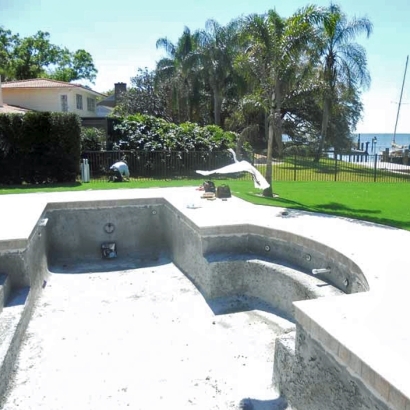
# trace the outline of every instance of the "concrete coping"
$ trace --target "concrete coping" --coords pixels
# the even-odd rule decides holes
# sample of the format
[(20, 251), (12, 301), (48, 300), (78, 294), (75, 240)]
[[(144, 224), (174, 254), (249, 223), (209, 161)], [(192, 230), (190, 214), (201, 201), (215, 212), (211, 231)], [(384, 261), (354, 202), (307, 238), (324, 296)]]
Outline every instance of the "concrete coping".
[[(298, 324), (329, 353), (352, 373), (357, 376), (376, 393), (376, 395), (395, 409), (401, 409), (406, 410), (410, 408), (410, 388), (407, 375), (407, 366), (402, 364), (409, 362), (410, 355), (403, 355), (403, 351), (396, 351), (393, 343), (390, 347), (384, 343), (386, 334), (380, 337), (363, 324), (367, 317), (371, 316), (381, 307), (376, 305), (371, 293), (364, 293), (347, 295), (342, 297), (329, 297), (315, 300), (295, 302), (295, 319)], [(383, 326), (386, 318), (380, 315), (380, 332), (390, 331)], [(400, 337), (398, 333), (394, 332), (387, 337)]]

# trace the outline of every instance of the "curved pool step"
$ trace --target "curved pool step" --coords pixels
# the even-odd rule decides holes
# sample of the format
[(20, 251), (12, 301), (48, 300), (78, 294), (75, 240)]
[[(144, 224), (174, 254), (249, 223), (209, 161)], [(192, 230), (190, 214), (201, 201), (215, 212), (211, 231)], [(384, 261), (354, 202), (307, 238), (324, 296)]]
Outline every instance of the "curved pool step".
[(209, 297), (210, 299), (243, 295), (256, 298), (266, 303), (279, 312), (284, 317), (288, 319), (294, 319), (294, 311), (293, 302), (297, 301), (329, 296), (344, 295), (342, 291), (317, 277), (310, 274), (297, 267), (279, 260), (275, 261), (262, 258), (257, 255), (233, 255), (213, 254), (206, 257), (209, 267), (211, 287)]

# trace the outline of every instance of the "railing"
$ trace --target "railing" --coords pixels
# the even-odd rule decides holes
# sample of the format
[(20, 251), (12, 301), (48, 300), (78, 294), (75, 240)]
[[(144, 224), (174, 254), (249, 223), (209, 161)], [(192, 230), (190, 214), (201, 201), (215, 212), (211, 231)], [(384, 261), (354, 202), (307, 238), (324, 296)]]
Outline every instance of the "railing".
[(91, 180), (96, 180), (108, 178), (110, 166), (125, 157), (130, 171), (130, 175), (131, 179), (164, 179), (187, 178), (195, 178), (200, 176), (195, 170), (210, 170), (219, 168), (232, 162), (232, 156), (228, 151), (206, 152), (155, 151), (151, 152), (145, 151), (87, 151), (82, 154), (82, 159), (87, 159), (90, 166), (90, 176)]
[(295, 154), (291, 157), (286, 157), (283, 161), (278, 163), (273, 172), (274, 176), (273, 179), (278, 181), (282, 180), (305, 181), (334, 181), (357, 182), (406, 182), (410, 181), (410, 168), (405, 157), (403, 162), (403, 158), (386, 156), (377, 154), (350, 154), (346, 155), (340, 154), (335, 155), (333, 152), (324, 155), (319, 162), (315, 162), (313, 157)]
[[(397, 158), (374, 154), (370, 155), (358, 154), (345, 155), (330, 153), (326, 154), (316, 163), (312, 156), (302, 155), (298, 153), (279, 159), (274, 159), (272, 166), (273, 181), (334, 181), (357, 182), (410, 182), (410, 167), (407, 163), (407, 158)], [(110, 166), (125, 156), (130, 170), (131, 179), (145, 180), (154, 179), (205, 179), (195, 170), (212, 170), (220, 168), (233, 162), (231, 154), (225, 151), (205, 152), (190, 152), (104, 151), (87, 151), (82, 154), (82, 158), (87, 158), (90, 166), (90, 180), (108, 180)], [(264, 175), (266, 168), (266, 157), (256, 154), (251, 158), (245, 158), (250, 162)], [(245, 172), (236, 174), (222, 175), (223, 179), (251, 180), (251, 175)], [(219, 178), (216, 174), (211, 178)]]

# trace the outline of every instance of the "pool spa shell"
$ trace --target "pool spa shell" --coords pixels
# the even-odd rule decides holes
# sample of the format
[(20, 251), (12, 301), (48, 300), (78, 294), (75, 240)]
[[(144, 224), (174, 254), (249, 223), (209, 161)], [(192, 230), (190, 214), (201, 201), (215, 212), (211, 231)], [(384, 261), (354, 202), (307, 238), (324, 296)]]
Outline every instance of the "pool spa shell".
[[(295, 330), (277, 343), (273, 381), (281, 393), (285, 394), (294, 409), (301, 403), (310, 403), (305, 409), (345, 409), (355, 402), (372, 402), (377, 409), (388, 409), (358, 377), (328, 355), (320, 345), (311, 340), (298, 321), (293, 302), (324, 297), (339, 297), (344, 294), (368, 291), (369, 286), (359, 266), (340, 252), (316, 241), (284, 231), (251, 224), (198, 227), (189, 217), (163, 198), (138, 199), (85, 202), (51, 203), (46, 206), (24, 249), (0, 249), (0, 273), (7, 273), (1, 280), (9, 284), (1, 289), (8, 299), (19, 298), (16, 325), (4, 333), (1, 363), (0, 392), (4, 393), (34, 302), (50, 273), (108, 271), (154, 265), (164, 258), (170, 260), (194, 283), (210, 306), (214, 300), (239, 298), (245, 296), (265, 304), (277, 314), (295, 323)], [(316, 402), (313, 397), (307, 401), (303, 394), (306, 384), (312, 384), (312, 374), (305, 367), (307, 343), (309, 349), (314, 349), (314, 357), (320, 357), (315, 368), (316, 385), (332, 382), (332, 389), (323, 388)], [(115, 255), (105, 258), (102, 249), (108, 244), (115, 247)], [(329, 369), (339, 376), (326, 380)], [(299, 347), (305, 350), (299, 355)]]

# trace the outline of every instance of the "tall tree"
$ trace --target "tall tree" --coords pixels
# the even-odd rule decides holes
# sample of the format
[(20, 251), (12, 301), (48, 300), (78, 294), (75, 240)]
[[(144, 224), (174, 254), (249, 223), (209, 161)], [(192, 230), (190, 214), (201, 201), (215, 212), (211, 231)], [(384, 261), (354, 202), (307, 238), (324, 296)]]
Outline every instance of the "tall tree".
[(315, 160), (318, 161), (322, 153), (328, 133), (332, 117), (333, 105), (337, 99), (338, 83), (343, 84), (343, 89), (356, 89), (368, 87), (370, 83), (370, 75), (367, 69), (367, 61), (365, 49), (360, 45), (354, 42), (355, 38), (360, 34), (365, 33), (368, 38), (372, 31), (372, 23), (366, 18), (353, 18), (349, 21), (338, 5), (332, 4), (323, 11), (319, 28), (319, 51), (322, 63), (323, 89), (323, 113), (320, 139), (317, 150)]
[(69, 82), (76, 80), (85, 79), (91, 82), (95, 80), (97, 72), (93, 62), (92, 57), (87, 51), (81, 49), (71, 53), (67, 48), (62, 48), (51, 43), (49, 32), (38, 31), (35, 35), (21, 38), (18, 34), (12, 34), (11, 31), (0, 27), (0, 75), (3, 80), (22, 80), (43, 77), (47, 77)]
[(12, 66), (11, 64), (13, 59), (12, 55), (16, 40), (17, 40), (16, 36), (12, 34), (11, 30), (7, 30), (0, 26), (0, 79), (3, 81), (8, 80), (12, 75)]
[(138, 69), (137, 75), (131, 79), (131, 87), (125, 94), (121, 96), (119, 104), (115, 107), (114, 112), (117, 114), (125, 116), (137, 113), (150, 115), (164, 118), (170, 120), (167, 114), (166, 90), (162, 87), (156, 87), (155, 82), (155, 71), (151, 71), (146, 68), (144, 70)]
[(167, 38), (161, 38), (157, 40), (156, 45), (157, 49), (162, 49), (166, 52), (166, 56), (157, 62), (157, 83), (161, 83), (168, 86), (170, 91), (169, 98), (170, 102), (169, 106), (174, 110), (177, 122), (190, 121), (197, 121), (201, 118), (198, 116), (200, 100), (200, 79), (195, 70), (195, 59), (192, 54), (197, 47), (197, 35), (192, 33), (188, 27), (185, 27), (183, 33), (175, 45)]
[(332, 100), (332, 114), (327, 131), (327, 142), (335, 149), (335, 155), (339, 152), (344, 151), (348, 151), (352, 148), (351, 131), (355, 129), (357, 123), (361, 117), (363, 106), (360, 100), (360, 92), (355, 88), (350, 87), (343, 84), (339, 83), (336, 92), (336, 99)]
[(82, 49), (80, 49), (74, 52), (70, 52), (67, 48), (59, 49), (56, 68), (49, 71), (46, 76), (57, 80), (69, 82), (77, 80), (88, 80), (93, 83), (96, 78), (97, 70), (94, 65), (92, 57), (90, 53)]
[(198, 32), (198, 36), (199, 46), (197, 54), (203, 75), (210, 87), (212, 92), (213, 100), (214, 124), (221, 125), (221, 116), (222, 106), (228, 90), (233, 81), (234, 75), (233, 66), (234, 68), (234, 62), (239, 51), (239, 20), (233, 20), (225, 26), (221, 26), (217, 21), (211, 19), (206, 22), (205, 29)]
[(40, 77), (46, 75), (46, 68), (58, 62), (59, 47), (51, 44), (49, 38), (50, 36), (48, 32), (39, 31), (31, 37), (19, 38), (16, 39), (16, 43), (12, 53), (13, 61), (12, 60), (13, 73), (14, 79), (21, 80)]
[[(313, 23), (318, 15), (317, 9), (312, 6), (300, 10), (288, 19), (283, 18), (273, 9), (262, 15), (251, 15), (246, 18), (246, 35), (247, 51), (245, 63), (247, 69), (257, 81), (256, 93), (261, 96), (260, 101), (265, 110), (267, 117), (268, 140), (266, 178), (268, 182), (272, 182), (272, 168), (273, 146), (275, 140), (278, 155), (282, 155), (282, 137), (283, 101), (292, 91), (292, 84), (295, 84), (294, 77), (302, 58), (306, 57), (304, 53), (313, 35)], [(264, 196), (273, 196), (272, 186), (264, 191)]]

